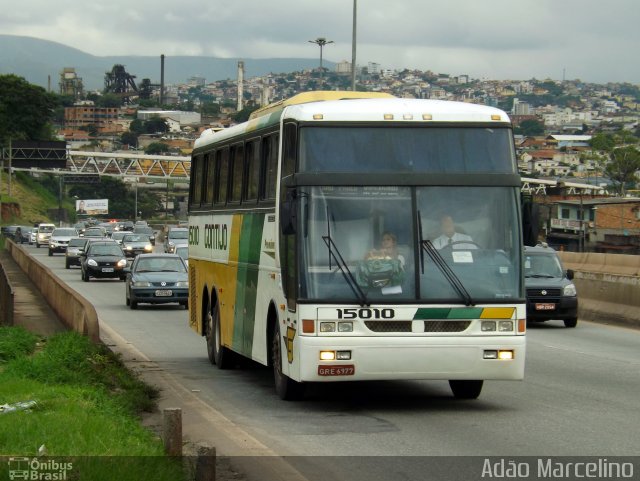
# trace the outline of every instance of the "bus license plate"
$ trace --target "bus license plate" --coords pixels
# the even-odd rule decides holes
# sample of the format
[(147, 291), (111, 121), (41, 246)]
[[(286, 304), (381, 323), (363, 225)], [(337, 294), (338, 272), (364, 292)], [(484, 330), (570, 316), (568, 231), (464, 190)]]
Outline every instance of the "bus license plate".
[(103, 269), (102, 267), (102, 272), (114, 272), (114, 268), (112, 267), (104, 267)]
[(535, 305), (535, 309), (538, 310), (554, 310), (555, 308), (555, 304), (551, 303), (536, 303)]
[(355, 375), (355, 365), (336, 365), (332, 366), (320, 365), (318, 367), (318, 376), (336, 376)]
[(160, 297), (167, 297), (172, 295), (172, 290), (156, 290), (155, 292), (155, 296)]

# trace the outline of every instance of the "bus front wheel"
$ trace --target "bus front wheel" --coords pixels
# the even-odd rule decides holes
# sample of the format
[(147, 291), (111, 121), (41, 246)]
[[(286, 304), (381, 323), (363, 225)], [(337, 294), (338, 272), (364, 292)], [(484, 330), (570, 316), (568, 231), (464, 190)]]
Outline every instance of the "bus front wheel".
[(277, 323), (273, 332), (272, 347), (272, 361), (275, 385), (276, 392), (281, 399), (286, 400), (298, 400), (302, 398), (304, 394), (304, 385), (291, 379), (282, 372), (282, 338), (280, 334), (280, 329)]
[(449, 384), (455, 398), (460, 399), (477, 399), (481, 392), (483, 385), (483, 380), (450, 380)]

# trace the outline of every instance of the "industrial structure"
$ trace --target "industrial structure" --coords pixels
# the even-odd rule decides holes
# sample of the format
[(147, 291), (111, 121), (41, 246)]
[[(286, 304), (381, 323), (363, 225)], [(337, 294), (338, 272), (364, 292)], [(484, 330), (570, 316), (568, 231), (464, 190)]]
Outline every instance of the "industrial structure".
[(59, 89), (60, 95), (69, 96), (73, 97), (76, 100), (81, 98), (84, 93), (83, 82), (82, 78), (77, 75), (75, 68), (69, 67), (65, 67), (60, 73)]

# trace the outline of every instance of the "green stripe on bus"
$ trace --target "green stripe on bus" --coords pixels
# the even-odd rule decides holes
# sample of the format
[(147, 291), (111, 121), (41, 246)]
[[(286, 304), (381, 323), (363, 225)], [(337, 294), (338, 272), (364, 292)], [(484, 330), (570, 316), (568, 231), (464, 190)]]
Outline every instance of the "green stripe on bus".
[(480, 318), (483, 310), (482, 308), (418, 308), (413, 319), (416, 320), (441, 319), (475, 319)]
[(241, 227), (238, 260), (238, 268), (236, 296), (233, 348), (246, 356), (250, 356), (252, 351), (256, 306), (258, 277), (263, 228), (264, 224), (264, 214), (244, 214)]

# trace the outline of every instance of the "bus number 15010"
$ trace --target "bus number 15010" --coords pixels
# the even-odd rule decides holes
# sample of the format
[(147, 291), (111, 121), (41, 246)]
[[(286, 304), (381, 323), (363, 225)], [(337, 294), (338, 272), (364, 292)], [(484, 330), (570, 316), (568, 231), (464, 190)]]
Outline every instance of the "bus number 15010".
[(395, 317), (395, 313), (394, 309), (388, 308), (381, 309), (377, 308), (347, 308), (341, 309), (337, 309), (337, 315), (338, 319), (354, 319), (358, 318), (363, 319), (392, 319)]

